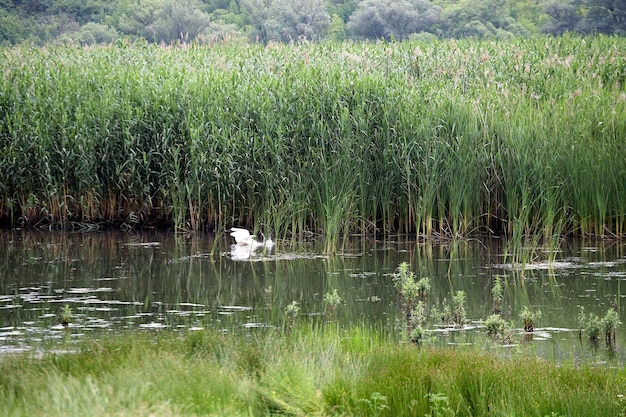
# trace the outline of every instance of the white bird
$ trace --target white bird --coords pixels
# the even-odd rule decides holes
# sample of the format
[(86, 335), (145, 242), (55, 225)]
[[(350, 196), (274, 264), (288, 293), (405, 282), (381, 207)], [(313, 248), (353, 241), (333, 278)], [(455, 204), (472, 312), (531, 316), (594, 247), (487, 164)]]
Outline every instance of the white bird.
[(226, 231), (229, 231), (231, 236), (235, 238), (236, 244), (231, 245), (231, 259), (239, 261), (249, 259), (256, 256), (256, 250), (263, 247), (263, 253), (270, 252), (275, 243), (270, 239), (265, 239), (265, 235), (263, 242), (258, 242), (250, 233), (247, 229), (233, 227)]
[(274, 244), (271, 239), (265, 239), (264, 235), (264, 242), (258, 242), (250, 233), (247, 229), (232, 227), (234, 228), (229, 229), (231, 235), (235, 240), (237, 245), (247, 246), (251, 246), (253, 248), (257, 248), (263, 246), (266, 248), (271, 248)]
[(235, 238), (236, 243), (239, 245), (253, 245), (256, 241), (247, 229), (233, 227), (229, 231), (231, 232), (230, 235)]

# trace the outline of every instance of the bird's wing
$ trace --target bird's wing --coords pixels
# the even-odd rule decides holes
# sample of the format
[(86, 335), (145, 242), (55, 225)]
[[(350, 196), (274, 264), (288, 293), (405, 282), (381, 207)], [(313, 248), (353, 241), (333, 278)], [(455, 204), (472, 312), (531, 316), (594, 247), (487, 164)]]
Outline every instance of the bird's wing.
[(230, 229), (231, 232), (231, 236), (239, 236), (243, 237), (247, 236), (251, 236), (249, 231), (246, 229), (240, 228), (236, 228), (234, 227)]
[(251, 236), (248, 230), (247, 229), (239, 228), (234, 228), (234, 227), (229, 230), (231, 231), (230, 235), (236, 239), (234, 240), (238, 243), (242, 243), (246, 242), (250, 240)]

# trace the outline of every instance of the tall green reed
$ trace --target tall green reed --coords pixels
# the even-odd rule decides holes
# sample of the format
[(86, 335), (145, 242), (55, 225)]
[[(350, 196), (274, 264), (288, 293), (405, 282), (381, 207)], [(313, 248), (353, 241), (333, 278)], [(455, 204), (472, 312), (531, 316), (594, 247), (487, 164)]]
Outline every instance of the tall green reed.
[(615, 37), (582, 37), (570, 35), (558, 38), (514, 39), (500, 42), (439, 40), (430, 42), (267, 45), (194, 44), (171, 47), (125, 43), (91, 48), (56, 47), (3, 49), (0, 58), (5, 69), (0, 81), (0, 216), (5, 222), (34, 226), (43, 224), (100, 223), (130, 227), (162, 225), (181, 230), (221, 230), (233, 224), (269, 230), (277, 238), (297, 238), (311, 232), (325, 236), (327, 251), (341, 249), (341, 240), (352, 234), (414, 233), (431, 237), (458, 237), (484, 233), (504, 235), (514, 242), (549, 242), (568, 236), (624, 236), (626, 170), (622, 162), (625, 101), (623, 40)]

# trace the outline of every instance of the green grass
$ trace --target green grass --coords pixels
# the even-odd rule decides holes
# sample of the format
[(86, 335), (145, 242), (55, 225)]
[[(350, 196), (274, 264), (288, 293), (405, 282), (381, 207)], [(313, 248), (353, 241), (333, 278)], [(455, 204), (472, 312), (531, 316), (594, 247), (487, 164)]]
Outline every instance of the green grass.
[(622, 161), (626, 146), (626, 39), (617, 37), (581, 37), (570, 35), (501, 41), (441, 40), (429, 42), (268, 45), (246, 44), (187, 45), (175, 47), (122, 43), (85, 49), (74, 47), (0, 49), (0, 214), (4, 224), (72, 228), (94, 223), (126, 227), (160, 225), (181, 230), (219, 230), (234, 224), (269, 230), (278, 238), (296, 238), (307, 232), (322, 233), (327, 251), (336, 251), (347, 234), (414, 233), (429, 236), (471, 236), (484, 231), (523, 240), (549, 241), (564, 236), (623, 237), (626, 230), (626, 167)]
[(474, 350), (419, 348), (410, 344), (401, 344), (375, 331), (357, 327), (349, 331), (329, 328), (324, 329), (298, 328), (286, 336), (269, 331), (265, 334), (225, 334), (209, 331), (182, 334), (165, 332), (124, 334), (81, 343), (78, 353), (49, 353), (37, 358), (26, 354), (2, 356), (0, 364), (0, 416), (147, 415), (160, 416), (183, 415), (256, 416), (270, 415), (369, 416), (561, 416), (622, 415), (625, 411), (626, 374), (623, 368), (600, 366), (549, 363), (518, 353), (505, 357)]

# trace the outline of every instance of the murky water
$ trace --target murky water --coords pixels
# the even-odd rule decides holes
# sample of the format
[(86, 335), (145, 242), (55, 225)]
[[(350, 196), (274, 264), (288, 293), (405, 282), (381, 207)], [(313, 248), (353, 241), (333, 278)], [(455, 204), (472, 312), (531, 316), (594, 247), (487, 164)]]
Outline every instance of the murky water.
[[(0, 233), (0, 353), (52, 349), (69, 349), (76, 341), (109, 332), (174, 330), (189, 331), (205, 328), (257, 331), (284, 324), (286, 307), (294, 301), (300, 306), (299, 320), (329, 320), (324, 315), (324, 295), (336, 289), (343, 301), (333, 317), (337, 324), (365, 323), (381, 331), (398, 332), (403, 320), (392, 278), (400, 262), (409, 262), (418, 277), (429, 276), (431, 285), (428, 302), (436, 307), (460, 290), (466, 293), (466, 323), (462, 328), (433, 323), (428, 327), (431, 343), (469, 345), (507, 350), (528, 349), (537, 355), (556, 360), (575, 360), (584, 356), (604, 360), (607, 355), (623, 363), (626, 328), (618, 327), (616, 344), (607, 351), (603, 337), (596, 348), (584, 337), (579, 340), (577, 318), (580, 306), (602, 318), (613, 305), (624, 320), (622, 281), (626, 280), (626, 246), (614, 243), (588, 245), (576, 244), (562, 249), (550, 263), (548, 253), (538, 253), (524, 269), (506, 262), (499, 242), (466, 242), (453, 245), (429, 245), (406, 240), (357, 242), (343, 253), (324, 256), (314, 242), (299, 246), (277, 241), (272, 250), (258, 249), (252, 253), (231, 245), (231, 238), (224, 234), (216, 238), (207, 235), (179, 236), (169, 233), (97, 233), (77, 234), (7, 231)], [(504, 285), (503, 316), (514, 327), (507, 340), (493, 342), (485, 333), (482, 321), (492, 313), (493, 305), (491, 290), (495, 277), (500, 277)], [(524, 334), (519, 313), (525, 305), (542, 311), (531, 341)], [(60, 322), (60, 313), (66, 304), (71, 310), (71, 320), (66, 329)]]

